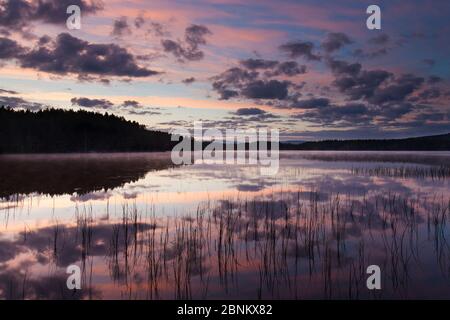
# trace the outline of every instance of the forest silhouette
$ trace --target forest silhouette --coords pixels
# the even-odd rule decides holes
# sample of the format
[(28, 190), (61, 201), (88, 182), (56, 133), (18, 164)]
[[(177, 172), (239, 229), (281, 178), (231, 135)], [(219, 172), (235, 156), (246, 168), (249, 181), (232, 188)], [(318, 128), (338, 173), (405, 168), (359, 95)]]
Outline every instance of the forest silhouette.
[[(149, 130), (143, 125), (109, 113), (102, 114), (97, 112), (80, 111), (56, 109), (46, 109), (35, 112), (27, 110), (15, 110), (11, 108), (0, 107), (0, 154), (47, 153), (121, 152), (139, 152), (170, 151), (179, 141), (172, 141), (169, 133)], [(312, 142), (294, 143), (284, 142), (280, 143), (280, 150), (350, 150), (427, 151), (450, 151), (450, 133), (446, 134), (423, 137), (400, 139), (342, 140), (327, 140)], [(205, 141), (204, 146), (209, 145)]]
[(22, 110), (18, 111), (10, 108), (0, 107), (0, 153), (57, 153), (80, 152), (128, 152), (165, 151), (170, 150), (177, 142), (172, 142), (170, 134), (164, 132), (147, 130), (143, 125), (112, 114), (104, 114), (85, 111), (79, 111), (56, 109), (48, 109), (35, 112)]

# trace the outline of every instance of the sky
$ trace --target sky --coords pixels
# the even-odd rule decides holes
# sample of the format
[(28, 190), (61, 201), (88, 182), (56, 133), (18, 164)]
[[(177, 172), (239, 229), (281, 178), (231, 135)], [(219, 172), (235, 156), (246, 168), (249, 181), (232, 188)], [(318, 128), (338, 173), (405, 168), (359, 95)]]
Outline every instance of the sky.
[[(195, 121), (203, 121), (203, 128), (236, 129), (262, 128), (279, 129), (281, 140), (304, 140), (374, 138), (395, 138), (450, 133), (450, 24), (450, 1), (441, 0), (382, 1), (318, 0), (277, 1), (259, 0), (151, 0), (0, 0), (0, 105), (35, 111), (51, 107), (112, 113), (143, 124), (151, 129), (166, 130), (177, 128), (192, 129)], [(70, 30), (66, 24), (66, 8), (77, 4), (81, 10), (81, 30)], [(366, 25), (368, 6), (373, 4), (381, 7), (381, 30), (369, 30)]]

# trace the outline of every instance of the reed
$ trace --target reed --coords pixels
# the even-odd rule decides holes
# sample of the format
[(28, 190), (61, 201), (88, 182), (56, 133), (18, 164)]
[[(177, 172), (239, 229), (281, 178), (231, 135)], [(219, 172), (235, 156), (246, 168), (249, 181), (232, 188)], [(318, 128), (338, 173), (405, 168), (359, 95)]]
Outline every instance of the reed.
[[(450, 202), (448, 195), (437, 195), (432, 198), (405, 195), (393, 192), (366, 194), (362, 196), (343, 194), (331, 194), (324, 201), (317, 190), (311, 190), (309, 198), (304, 198), (304, 189), (297, 192), (276, 192), (252, 199), (237, 197), (202, 203), (189, 215), (159, 218), (154, 207), (141, 212), (136, 204), (124, 203), (118, 215), (109, 217), (107, 221), (94, 219), (92, 206), (76, 207), (76, 246), (79, 250), (86, 285), (92, 288), (94, 258), (99, 256), (92, 249), (99, 237), (95, 230), (108, 230), (109, 239), (105, 253), (111, 278), (122, 294), (123, 299), (158, 299), (165, 298), (188, 299), (203, 299), (211, 296), (234, 297), (242, 292), (249, 297), (260, 299), (300, 298), (305, 297), (358, 299), (363, 298), (383, 298), (383, 293), (368, 292), (365, 287), (366, 267), (372, 263), (382, 267), (384, 291), (390, 296), (408, 298), (409, 284), (420, 263), (424, 237), (433, 250), (442, 275), (449, 278), (450, 246), (447, 239)], [(51, 230), (53, 256), (56, 261), (70, 240), (65, 237), (72, 230), (56, 220)], [(26, 243), (34, 238), (33, 231), (22, 233)], [(95, 297), (91, 289), (88, 298)], [(252, 288), (243, 283), (253, 283)], [(28, 295), (23, 289), (22, 296)], [(27, 276), (22, 281), (29, 281)]]

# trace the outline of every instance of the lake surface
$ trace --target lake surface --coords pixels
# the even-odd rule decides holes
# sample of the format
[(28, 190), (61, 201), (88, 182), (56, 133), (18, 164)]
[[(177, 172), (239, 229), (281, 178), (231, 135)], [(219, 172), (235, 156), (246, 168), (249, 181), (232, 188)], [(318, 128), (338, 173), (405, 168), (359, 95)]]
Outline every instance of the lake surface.
[[(247, 165), (195, 164), (187, 166), (173, 166), (169, 153), (140, 154), (0, 155), (0, 299), (377, 299), (450, 298), (450, 152), (281, 152), (279, 173), (274, 176), (262, 176), (258, 167)], [(66, 268), (75, 264), (82, 269), (82, 290), (68, 291)], [(378, 265), (381, 270), (381, 290), (368, 290), (366, 285), (368, 265)]]

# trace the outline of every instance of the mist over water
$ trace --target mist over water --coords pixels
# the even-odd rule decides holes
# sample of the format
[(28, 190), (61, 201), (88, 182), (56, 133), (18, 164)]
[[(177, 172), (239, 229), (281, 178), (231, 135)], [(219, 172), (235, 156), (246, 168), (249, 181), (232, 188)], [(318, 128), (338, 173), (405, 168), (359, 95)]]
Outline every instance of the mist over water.
[[(0, 156), (0, 299), (183, 299), (214, 299), (223, 298), (246, 299), (303, 299), (449, 298), (450, 254), (449, 239), (450, 199), (450, 152), (280, 152), (280, 166), (277, 176), (262, 176), (257, 165), (196, 164), (185, 166), (173, 166), (169, 153), (46, 155)], [(366, 267), (373, 264), (381, 266), (383, 290), (369, 291), (366, 287)], [(66, 288), (66, 267), (73, 264), (82, 268), (82, 290), (74, 292)]]

